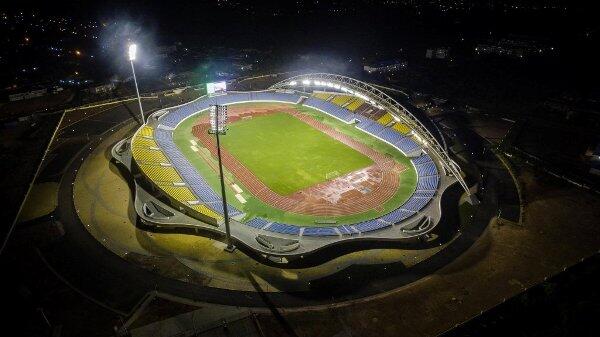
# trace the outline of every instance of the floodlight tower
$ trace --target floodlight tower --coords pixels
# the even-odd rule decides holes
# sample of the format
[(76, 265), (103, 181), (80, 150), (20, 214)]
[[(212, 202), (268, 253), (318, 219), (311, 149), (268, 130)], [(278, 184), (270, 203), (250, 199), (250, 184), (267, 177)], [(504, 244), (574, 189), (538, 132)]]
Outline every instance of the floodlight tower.
[(128, 54), (131, 65), (134, 82), (139, 105), (140, 112), (142, 120), (142, 124), (144, 124), (145, 120), (140, 96), (136, 77), (134, 68), (134, 64), (133, 62), (136, 58), (137, 48), (137, 44), (133, 43), (129, 45), (128, 50)]
[(222, 162), (221, 156), (220, 139), (219, 135), (223, 135), (226, 133), (227, 111), (227, 106), (219, 105), (214, 105), (210, 107), (210, 115), (211, 119), (209, 133), (215, 134), (216, 138), (217, 152), (219, 168), (222, 198), (226, 235), (227, 247), (224, 249), (229, 252), (233, 252), (236, 247), (232, 244), (229, 221), (228, 210), (226, 198), (225, 186)]

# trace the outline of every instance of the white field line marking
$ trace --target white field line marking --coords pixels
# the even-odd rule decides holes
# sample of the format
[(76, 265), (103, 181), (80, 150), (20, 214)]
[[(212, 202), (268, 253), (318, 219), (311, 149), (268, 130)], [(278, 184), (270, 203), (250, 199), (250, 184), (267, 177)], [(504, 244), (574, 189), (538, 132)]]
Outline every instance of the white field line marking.
[(231, 186), (236, 192), (237, 193), (241, 193), (244, 191), (236, 184), (232, 184)]

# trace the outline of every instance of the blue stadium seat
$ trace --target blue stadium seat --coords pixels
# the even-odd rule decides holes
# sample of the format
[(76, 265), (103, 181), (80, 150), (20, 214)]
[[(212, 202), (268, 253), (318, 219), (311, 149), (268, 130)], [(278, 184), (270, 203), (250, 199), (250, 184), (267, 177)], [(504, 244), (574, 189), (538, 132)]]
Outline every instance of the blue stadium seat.
[(367, 232), (381, 229), (389, 226), (391, 225), (386, 223), (376, 220), (378, 219), (373, 219), (375, 220), (371, 220), (358, 223), (353, 226), (359, 231), (362, 232)]
[(437, 189), (439, 181), (439, 176), (430, 176), (426, 177), (419, 177), (418, 180), (417, 186), (417, 190), (427, 190), (432, 191)]
[(397, 223), (400, 222), (416, 213), (413, 211), (408, 210), (400, 208), (399, 208), (382, 217), (381, 219), (387, 222), (393, 223)]
[(246, 221), (246, 225), (247, 225), (254, 228), (260, 229), (267, 225), (268, 223), (268, 221), (264, 219), (260, 218), (256, 217), (258, 218), (254, 218), (247, 222)]
[(437, 175), (438, 173), (436, 165), (432, 162), (428, 162), (428, 163), (417, 165), (415, 166), (419, 177), (432, 176)]
[(385, 129), (381, 132), (380, 132), (378, 136), (383, 139), (392, 144), (399, 142), (403, 137), (404, 139), (403, 135), (392, 129), (388, 128), (383, 128)]
[(350, 123), (355, 117), (353, 113), (346, 109), (329, 102), (325, 101), (312, 97), (310, 97), (304, 101), (303, 105), (318, 109), (328, 114), (346, 122)]
[(303, 236), (333, 236), (338, 235), (337, 231), (332, 227), (306, 227), (303, 232)]
[(270, 226), (265, 229), (272, 232), (274, 232), (283, 234), (294, 235), (299, 235), (300, 229), (300, 227), (276, 222), (272, 222)]
[(406, 154), (416, 150), (420, 148), (418, 144), (411, 139), (407, 137), (404, 137), (397, 141), (395, 144), (400, 150)]
[(421, 156), (413, 158), (412, 161), (414, 164), (415, 165), (425, 164), (426, 163), (432, 161), (432, 159), (429, 155), (425, 154), (421, 155)]

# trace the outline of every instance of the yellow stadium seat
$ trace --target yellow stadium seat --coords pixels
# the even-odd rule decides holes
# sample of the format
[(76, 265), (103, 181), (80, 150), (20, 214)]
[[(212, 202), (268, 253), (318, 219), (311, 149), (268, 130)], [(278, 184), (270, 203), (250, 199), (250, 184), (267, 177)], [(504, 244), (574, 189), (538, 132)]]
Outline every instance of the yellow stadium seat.
[(211, 218), (213, 218), (217, 220), (221, 220), (222, 216), (209, 208), (207, 206), (200, 204), (196, 205), (190, 205), (191, 208), (198, 212)]
[(319, 99), (323, 100), (327, 100), (331, 95), (330, 93), (318, 92), (314, 93), (313, 92), (313, 96)]
[(157, 144), (153, 139), (141, 137), (135, 137), (132, 141), (132, 147), (144, 147), (146, 148), (153, 147), (157, 148), (158, 146)]
[(378, 122), (378, 123), (385, 126), (394, 120), (392, 116), (388, 113), (386, 113), (376, 121)]
[(189, 201), (195, 201), (197, 198), (188, 187), (183, 186), (165, 185), (160, 185), (160, 188), (168, 195), (181, 203), (185, 203)]
[(407, 134), (410, 133), (411, 129), (405, 124), (400, 122), (396, 122), (393, 126), (393, 129), (403, 134)]
[(181, 178), (177, 172), (174, 168), (170, 166), (150, 165), (140, 164), (139, 166), (143, 173), (150, 179), (155, 182), (159, 181), (175, 183), (181, 183), (183, 182)]
[(139, 162), (150, 162), (159, 164), (160, 163), (169, 163), (169, 162), (165, 155), (161, 151), (143, 147), (132, 147), (132, 154), (134, 159)]
[(332, 103), (336, 104), (337, 105), (342, 106), (349, 101), (352, 97), (352, 96), (341, 95), (337, 95), (332, 99)]
[(359, 98), (355, 98), (351, 103), (346, 106), (346, 110), (347, 109), (351, 111), (354, 111), (358, 109), (364, 102)]
[(144, 137), (153, 137), (153, 129), (150, 127), (146, 125), (140, 129), (139, 134), (140, 135)]

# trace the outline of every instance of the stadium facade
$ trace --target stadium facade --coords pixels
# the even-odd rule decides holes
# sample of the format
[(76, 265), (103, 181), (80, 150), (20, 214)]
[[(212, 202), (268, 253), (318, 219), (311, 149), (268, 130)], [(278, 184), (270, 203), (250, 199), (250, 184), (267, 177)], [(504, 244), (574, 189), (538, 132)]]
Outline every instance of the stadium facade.
[[(372, 85), (350, 78), (338, 75), (317, 73), (300, 75), (284, 80), (263, 91), (225, 92), (215, 95), (206, 95), (188, 103), (153, 113), (131, 138), (123, 139), (112, 148), (112, 157), (130, 171), (134, 180), (135, 209), (141, 221), (147, 226), (165, 228), (191, 228), (194, 235), (215, 235), (221, 238), (225, 233), (221, 194), (189, 156), (175, 140), (178, 128), (192, 118), (201, 118), (214, 105), (241, 106), (250, 103), (273, 103), (314, 110), (322, 114), (324, 119), (373, 138), (407, 158), (408, 168), (415, 173), (416, 181), (402, 202), (390, 209), (374, 207), (378, 212), (373, 211), (362, 218), (331, 216), (336, 212), (313, 210), (314, 224), (285, 221), (266, 212), (259, 214), (246, 211), (244, 204), (228, 204), (231, 235), (236, 244), (276, 262), (285, 263), (302, 258), (326, 248), (358, 241), (399, 241), (427, 239), (442, 217), (441, 195), (452, 185), (460, 184), (468, 197), (471, 193), (460, 168), (450, 157), (443, 138), (437, 128), (427, 127), (404, 106)], [(234, 195), (239, 188), (255, 191), (238, 175), (243, 166), (230, 164), (226, 168), (232, 173), (228, 187)], [(283, 203), (275, 203), (272, 209), (281, 208), (271, 213), (294, 213), (298, 208), (285, 208)], [(192, 140), (191, 148), (201, 156), (202, 145)], [(363, 189), (360, 196), (378, 195), (378, 190)], [(335, 209), (336, 201), (330, 201), (328, 210)], [(303, 118), (303, 112), (292, 112), (296, 117)], [(353, 142), (346, 134), (338, 138)]]

